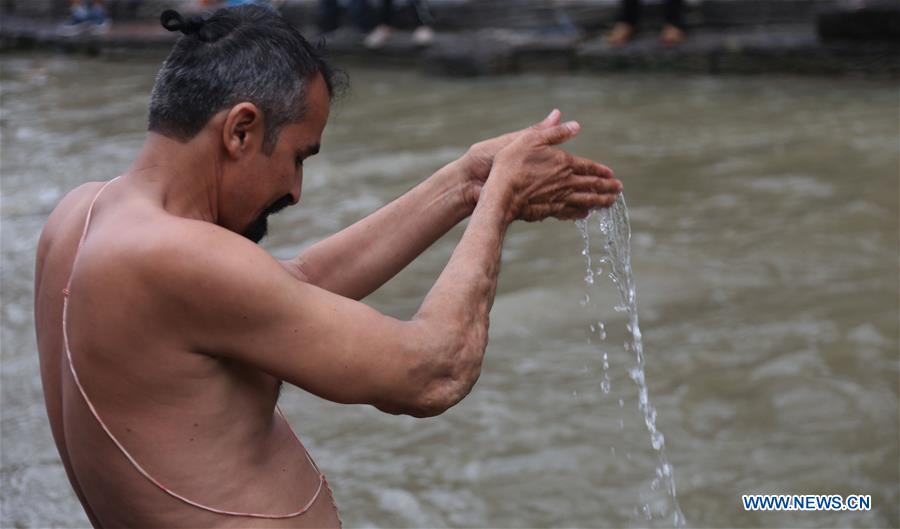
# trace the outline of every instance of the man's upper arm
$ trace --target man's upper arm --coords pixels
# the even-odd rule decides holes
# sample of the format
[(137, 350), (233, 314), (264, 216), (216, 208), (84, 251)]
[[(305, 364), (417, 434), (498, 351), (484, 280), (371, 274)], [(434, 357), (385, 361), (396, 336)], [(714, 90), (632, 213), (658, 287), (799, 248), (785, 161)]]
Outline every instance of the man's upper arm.
[(165, 320), (194, 350), (214, 356), (238, 359), (326, 399), (343, 403), (368, 403), (390, 411), (400, 402), (415, 400), (417, 388), (409, 386), (406, 376), (415, 366), (419, 351), (421, 331), (414, 322), (403, 322), (382, 314), (363, 304), (297, 280), (281, 263), (256, 245), (218, 227), (210, 226), (197, 229), (191, 238), (168, 243), (158, 259), (145, 260), (144, 268), (160, 303), (158, 309)]

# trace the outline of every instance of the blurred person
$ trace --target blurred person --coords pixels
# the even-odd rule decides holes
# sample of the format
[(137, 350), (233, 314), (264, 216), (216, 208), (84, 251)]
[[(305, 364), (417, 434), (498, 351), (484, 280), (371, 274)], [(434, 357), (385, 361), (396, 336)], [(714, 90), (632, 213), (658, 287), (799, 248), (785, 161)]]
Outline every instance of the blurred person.
[(60, 33), (65, 36), (76, 36), (86, 34), (99, 35), (107, 33), (111, 25), (110, 20), (105, 9), (104, 0), (71, 0), (70, 5), (71, 14), (69, 19), (64, 23), (60, 29)]
[[(94, 527), (340, 527), (340, 520), (328, 483), (276, 404), (284, 381), (338, 404), (368, 404), (386, 413), (425, 417), (439, 415), (468, 395), (480, 374), (505, 233), (512, 222), (583, 218), (593, 208), (611, 206), (622, 188), (606, 166), (562, 151), (558, 146), (579, 133), (577, 122), (561, 123), (558, 110), (534, 126), (474, 144), (462, 155), (383, 208), (290, 258), (279, 260), (256, 244), (267, 234), (267, 216), (300, 201), (305, 160), (318, 153), (340, 77), (296, 29), (271, 10), (251, 5), (217, 11), (207, 19), (166, 10), (161, 20), (166, 29), (182, 33), (159, 71), (151, 93), (147, 136), (130, 169), (110, 181), (85, 183), (67, 194), (50, 215), (38, 243), (35, 272), (35, 324), (44, 397), (53, 435), (68, 477)], [(401, 321), (360, 303), (466, 217), (469, 221), (455, 250), (413, 318)]]
[[(375, 28), (366, 38), (364, 42), (366, 46), (372, 49), (380, 48), (387, 42), (394, 30), (395, 9), (393, 0), (382, 0), (379, 12), (378, 24)], [(433, 22), (429, 9), (424, 0), (410, 0), (415, 12), (416, 26), (412, 36), (413, 42), (418, 46), (427, 46), (432, 43), (434, 36), (431, 26)]]
[[(318, 7), (318, 15), (317, 24), (320, 31), (324, 34), (335, 32), (340, 27), (341, 17), (341, 6), (338, 0), (319, 0)], [(353, 25), (359, 30), (363, 32), (368, 32), (372, 30), (374, 26), (373, 19), (370, 6), (366, 0), (350, 0), (346, 4), (347, 13)]]
[(235, 7), (243, 5), (249, 5), (253, 4), (265, 7), (276, 9), (283, 2), (272, 0), (201, 0), (201, 6), (205, 8), (231, 7)]
[[(617, 22), (610, 33), (606, 37), (606, 42), (612, 46), (622, 46), (635, 36), (641, 16), (642, 0), (621, 0), (619, 16)], [(664, 25), (659, 37), (661, 42), (667, 46), (674, 46), (684, 41), (683, 0), (663, 0), (664, 8)]]

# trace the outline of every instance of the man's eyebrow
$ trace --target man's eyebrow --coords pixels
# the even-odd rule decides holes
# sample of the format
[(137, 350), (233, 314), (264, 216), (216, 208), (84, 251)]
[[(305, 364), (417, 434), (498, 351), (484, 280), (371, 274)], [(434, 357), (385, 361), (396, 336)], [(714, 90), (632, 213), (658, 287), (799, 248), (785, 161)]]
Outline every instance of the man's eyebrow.
[(305, 158), (312, 156), (316, 154), (320, 151), (320, 145), (319, 143), (309, 146), (298, 151), (298, 155)]

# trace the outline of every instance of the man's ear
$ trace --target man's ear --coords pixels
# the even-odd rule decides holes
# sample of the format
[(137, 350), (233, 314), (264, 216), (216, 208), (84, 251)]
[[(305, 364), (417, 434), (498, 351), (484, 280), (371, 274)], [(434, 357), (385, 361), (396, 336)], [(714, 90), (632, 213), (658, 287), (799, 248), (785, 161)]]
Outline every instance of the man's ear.
[(245, 154), (261, 148), (264, 130), (261, 111), (253, 103), (243, 102), (232, 107), (227, 113), (223, 129), (223, 143), (228, 154), (235, 159), (239, 158)]

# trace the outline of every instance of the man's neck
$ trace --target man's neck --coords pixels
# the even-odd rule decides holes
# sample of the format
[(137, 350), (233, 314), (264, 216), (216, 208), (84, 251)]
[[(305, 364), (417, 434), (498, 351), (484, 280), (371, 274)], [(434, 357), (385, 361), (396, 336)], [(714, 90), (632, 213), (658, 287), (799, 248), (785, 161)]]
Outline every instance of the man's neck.
[(218, 183), (219, 168), (218, 157), (200, 134), (186, 144), (157, 133), (150, 132), (130, 169), (126, 173), (126, 178), (160, 203), (161, 207), (173, 215), (217, 223), (218, 219)]

